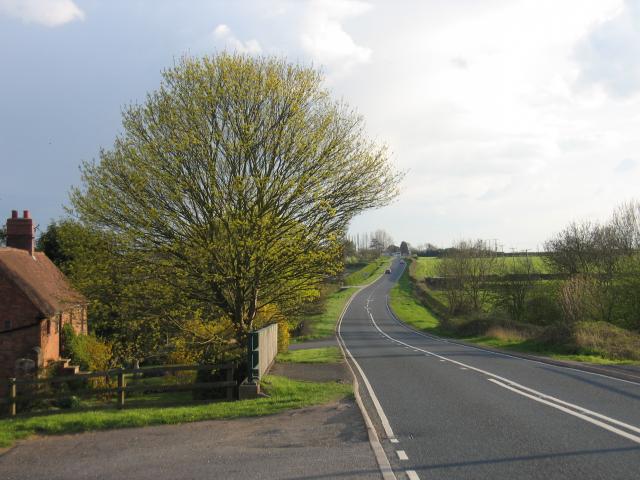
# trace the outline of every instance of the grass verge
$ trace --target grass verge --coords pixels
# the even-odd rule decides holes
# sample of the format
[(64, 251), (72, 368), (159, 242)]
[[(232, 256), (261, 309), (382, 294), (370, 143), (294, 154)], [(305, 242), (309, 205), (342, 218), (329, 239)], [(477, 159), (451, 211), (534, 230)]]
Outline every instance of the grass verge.
[(391, 290), (389, 294), (389, 303), (390, 307), (398, 318), (404, 322), (418, 329), (432, 333), (438, 333), (439, 322), (435, 315), (420, 302), (413, 294), (413, 287), (412, 282), (409, 276), (409, 269), (406, 267), (397, 284)]
[(352, 386), (335, 382), (305, 382), (269, 375), (260, 384), (270, 397), (232, 402), (222, 402), (165, 408), (142, 408), (126, 410), (107, 410), (88, 412), (64, 413), (52, 415), (0, 420), (0, 447), (10, 447), (15, 441), (34, 435), (52, 435), (121, 428), (140, 427), (154, 425), (175, 424), (207, 420), (226, 419), (274, 414), (289, 409), (300, 408), (325, 403), (343, 398), (352, 394)]
[(328, 296), (325, 303), (325, 307), (322, 313), (311, 315), (305, 318), (304, 321), (308, 325), (309, 333), (298, 337), (292, 338), (292, 341), (296, 343), (311, 340), (325, 338), (332, 336), (335, 328), (336, 322), (350, 297), (355, 293), (355, 289), (351, 288), (343, 288)]
[(344, 284), (348, 286), (356, 286), (367, 285), (371, 283), (389, 267), (393, 257), (380, 257), (364, 267), (348, 275), (344, 280)]
[(323, 348), (319, 348), (298, 350), (293, 350), (281, 353), (277, 355), (276, 360), (282, 363), (296, 363), (315, 364), (338, 363), (342, 360), (342, 356), (338, 347), (327, 347)]
[(413, 281), (409, 274), (409, 268), (406, 268), (398, 283), (391, 290), (389, 296), (389, 305), (399, 319), (417, 329), (440, 336), (458, 339), (473, 344), (502, 350), (548, 357), (559, 360), (584, 362), (602, 365), (637, 365), (638, 362), (627, 360), (613, 360), (599, 355), (589, 354), (575, 354), (569, 353), (561, 347), (555, 348), (551, 345), (538, 342), (530, 339), (488, 336), (475, 336), (471, 337), (458, 335), (454, 332), (443, 329), (437, 316), (423, 304), (413, 293)]

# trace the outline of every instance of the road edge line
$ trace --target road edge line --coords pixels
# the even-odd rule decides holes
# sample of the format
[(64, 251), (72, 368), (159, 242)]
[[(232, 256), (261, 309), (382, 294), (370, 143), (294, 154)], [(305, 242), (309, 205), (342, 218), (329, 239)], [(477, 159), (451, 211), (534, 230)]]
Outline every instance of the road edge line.
[[(386, 299), (387, 309), (397, 323), (405, 328), (418, 334), (424, 337), (443, 342), (487, 352), (502, 356), (518, 359), (562, 369), (567, 369), (632, 384), (640, 385), (640, 381), (637, 376), (626, 374), (622, 372), (615, 372), (601, 373), (597, 371), (590, 370), (591, 366), (568, 364), (559, 360), (551, 359), (524, 354), (517, 352), (505, 351), (477, 345), (458, 340), (427, 333), (399, 319), (389, 304), (389, 297), (387, 294)], [(594, 370), (601, 370), (594, 366)], [(402, 274), (404, 274), (405, 265)]]
[(366, 286), (360, 288), (354, 292), (343, 309), (337, 322), (334, 332), (344, 359), (352, 375), (353, 383), (354, 396), (358, 407), (364, 420), (367, 431), (369, 443), (373, 451), (381, 474), (384, 480), (397, 480), (385, 451), (380, 441), (374, 426), (359, 393), (359, 385), (358, 378), (349, 361), (347, 354), (357, 366), (357, 363), (346, 346), (340, 332), (340, 327), (343, 317), (356, 295), (360, 293), (365, 289), (375, 284), (382, 276)]

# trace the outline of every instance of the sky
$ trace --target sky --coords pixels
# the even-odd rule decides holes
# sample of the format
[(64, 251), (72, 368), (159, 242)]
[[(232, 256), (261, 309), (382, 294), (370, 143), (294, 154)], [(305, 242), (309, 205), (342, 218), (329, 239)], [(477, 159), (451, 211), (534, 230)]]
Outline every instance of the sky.
[(640, 0), (421, 0), (417, 1), (309, 0), (0, 0), (0, 215), (29, 208), (41, 228), (64, 215), (70, 187), (80, 184), (79, 162), (98, 158), (100, 149), (109, 149), (119, 131), (122, 107), (144, 101), (145, 94), (160, 86), (160, 72), (182, 55), (208, 55), (225, 50), (257, 55), (275, 55), (323, 69), (327, 89), (363, 114), (370, 138), (388, 145), (394, 165), (406, 173), (398, 199), (389, 206), (363, 214), (352, 221), (352, 233), (386, 229), (398, 243), (449, 245), (463, 238), (495, 239), (505, 249), (534, 249), (572, 220), (604, 221), (617, 205), (640, 196)]

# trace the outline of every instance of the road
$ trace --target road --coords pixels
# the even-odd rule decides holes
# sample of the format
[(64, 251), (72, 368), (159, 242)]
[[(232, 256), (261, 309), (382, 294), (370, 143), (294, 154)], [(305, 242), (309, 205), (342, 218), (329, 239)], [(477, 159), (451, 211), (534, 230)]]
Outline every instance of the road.
[(382, 443), (397, 478), (424, 479), (640, 479), (640, 384), (568, 368), (564, 368), (462, 345), (412, 331), (394, 318), (387, 306), (387, 294), (405, 268), (395, 259), (391, 273), (357, 294), (346, 310), (339, 329), (343, 341), (365, 378), (360, 383), (369, 384), (370, 415), (380, 426)]

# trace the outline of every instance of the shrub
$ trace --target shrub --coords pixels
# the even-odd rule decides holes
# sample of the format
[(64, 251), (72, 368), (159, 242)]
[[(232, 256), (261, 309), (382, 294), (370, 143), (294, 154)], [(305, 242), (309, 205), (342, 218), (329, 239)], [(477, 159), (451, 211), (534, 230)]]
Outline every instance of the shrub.
[(110, 344), (101, 340), (93, 335), (77, 335), (70, 324), (63, 326), (64, 343), (65, 351), (70, 357), (73, 363), (80, 366), (81, 369), (87, 371), (97, 371), (106, 370), (111, 366), (112, 356), (112, 348)]
[(543, 326), (555, 324), (562, 320), (563, 316), (563, 312), (554, 293), (546, 289), (535, 289), (530, 298), (526, 302), (524, 320), (528, 323)]

